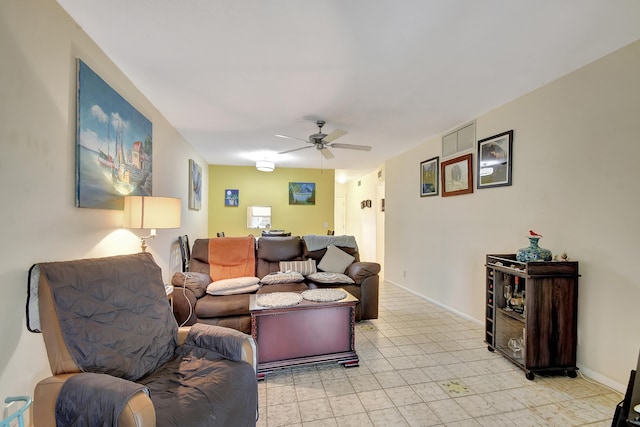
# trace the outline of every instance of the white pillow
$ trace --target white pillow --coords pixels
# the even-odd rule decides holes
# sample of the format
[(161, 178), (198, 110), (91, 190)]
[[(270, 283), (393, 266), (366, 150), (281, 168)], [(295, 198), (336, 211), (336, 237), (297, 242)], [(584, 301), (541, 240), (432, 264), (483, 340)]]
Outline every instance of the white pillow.
[(316, 272), (316, 260), (311, 259), (304, 261), (280, 261), (279, 265), (280, 271), (285, 272), (297, 272), (305, 276)]
[(207, 286), (207, 293), (211, 295), (227, 295), (247, 293), (253, 292), (259, 288), (259, 279), (256, 277), (240, 277), (238, 278), (226, 279), (213, 282)]
[(291, 271), (289, 272), (281, 272), (271, 273), (262, 278), (260, 282), (264, 284), (276, 284), (291, 283), (300, 282), (304, 280), (304, 276), (298, 272)]
[(337, 273), (344, 273), (347, 267), (352, 264), (355, 258), (333, 245), (329, 245), (325, 254), (319, 263), (318, 268), (323, 271)]
[(311, 280), (318, 283), (323, 283), (328, 284), (339, 283), (352, 284), (356, 282), (345, 274), (328, 272), (317, 272), (306, 277)]

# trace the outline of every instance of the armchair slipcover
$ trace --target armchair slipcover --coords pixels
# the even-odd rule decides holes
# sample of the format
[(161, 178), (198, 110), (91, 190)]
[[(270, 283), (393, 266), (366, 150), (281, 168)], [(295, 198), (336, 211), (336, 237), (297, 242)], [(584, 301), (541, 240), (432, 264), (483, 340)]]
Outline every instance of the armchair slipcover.
[(256, 422), (257, 386), (255, 371), (255, 344), (251, 337), (231, 329), (198, 324), (190, 328), (178, 328), (165, 293), (160, 268), (148, 252), (131, 255), (41, 264), (32, 267), (30, 277), (30, 304), (36, 294), (39, 308), (39, 325), (42, 331), (53, 376), (40, 381), (35, 388), (33, 417), (35, 427), (62, 425), (176, 426), (254, 426)]

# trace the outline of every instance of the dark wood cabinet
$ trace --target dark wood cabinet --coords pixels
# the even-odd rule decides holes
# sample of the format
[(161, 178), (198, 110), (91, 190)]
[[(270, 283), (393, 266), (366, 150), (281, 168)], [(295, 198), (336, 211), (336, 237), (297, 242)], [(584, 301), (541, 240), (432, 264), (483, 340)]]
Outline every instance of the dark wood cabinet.
[(490, 351), (497, 351), (524, 370), (528, 379), (533, 380), (535, 372), (550, 371), (564, 372), (571, 377), (576, 377), (577, 315), (578, 285), (578, 263), (570, 261), (528, 262), (518, 262), (514, 254), (486, 255), (486, 303), (485, 340)]

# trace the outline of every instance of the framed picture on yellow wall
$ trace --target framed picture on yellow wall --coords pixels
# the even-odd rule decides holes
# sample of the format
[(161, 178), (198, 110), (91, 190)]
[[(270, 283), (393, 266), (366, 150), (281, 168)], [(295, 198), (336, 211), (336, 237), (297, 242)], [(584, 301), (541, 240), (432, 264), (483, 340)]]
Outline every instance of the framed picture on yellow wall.
[(225, 206), (230, 206), (235, 207), (239, 206), (239, 190), (235, 189), (226, 189), (225, 192)]
[(315, 205), (316, 187), (316, 183), (293, 182), (289, 182), (289, 205)]

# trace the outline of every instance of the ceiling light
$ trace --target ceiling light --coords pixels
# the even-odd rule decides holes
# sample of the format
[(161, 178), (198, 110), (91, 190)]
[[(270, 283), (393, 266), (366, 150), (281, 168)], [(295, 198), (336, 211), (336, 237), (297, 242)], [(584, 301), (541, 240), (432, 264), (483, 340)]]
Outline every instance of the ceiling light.
[(271, 172), (275, 169), (275, 165), (274, 162), (263, 160), (261, 161), (257, 161), (256, 164), (256, 168), (258, 171), (267, 172)]

